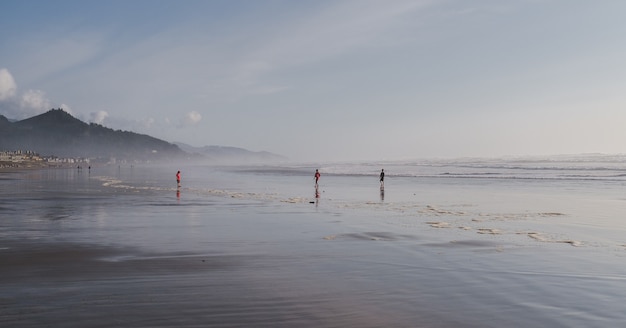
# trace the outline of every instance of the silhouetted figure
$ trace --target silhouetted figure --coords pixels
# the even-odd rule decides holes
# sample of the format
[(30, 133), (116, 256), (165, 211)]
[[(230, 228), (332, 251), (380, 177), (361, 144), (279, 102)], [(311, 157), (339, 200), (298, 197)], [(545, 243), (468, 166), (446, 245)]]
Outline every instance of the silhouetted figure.
[(315, 182), (316, 187), (318, 184), (318, 182), (321, 175), (318, 170), (317, 168), (314, 176)]
[(176, 173), (177, 187), (180, 188), (181, 184), (180, 185), (181, 181), (181, 172), (179, 171)]
[(384, 175), (385, 177), (384, 169), (381, 169), (381, 172), (379, 178), (380, 176), (380, 184), (382, 190), (384, 187)]

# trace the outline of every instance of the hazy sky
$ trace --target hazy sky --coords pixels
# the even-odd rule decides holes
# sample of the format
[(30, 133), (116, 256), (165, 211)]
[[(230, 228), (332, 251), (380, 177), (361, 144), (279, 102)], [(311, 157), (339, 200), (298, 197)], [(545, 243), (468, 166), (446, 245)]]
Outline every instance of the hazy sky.
[(411, 158), (555, 154), (596, 152), (626, 153), (626, 0), (500, 0), (262, 1), (154, 1), (61, 1), (1, 0), (0, 5), (0, 114), (19, 120), (60, 106), (80, 119), (113, 128), (148, 134), (171, 142), (178, 141), (196, 146), (219, 145), (271, 151), (298, 160), (383, 160)]

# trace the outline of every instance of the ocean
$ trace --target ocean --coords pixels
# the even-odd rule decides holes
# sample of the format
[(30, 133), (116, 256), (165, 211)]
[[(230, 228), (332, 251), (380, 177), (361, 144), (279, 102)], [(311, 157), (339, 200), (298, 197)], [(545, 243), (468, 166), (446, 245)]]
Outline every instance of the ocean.
[[(619, 327), (626, 322), (626, 155), (580, 155), (574, 156), (441, 159), (371, 162), (309, 163), (221, 166), (193, 164), (96, 166), (89, 169), (47, 169), (0, 173), (0, 325), (4, 327), (265, 327)], [(318, 187), (312, 178), (316, 168), (322, 172)], [(182, 187), (176, 185), (175, 172), (182, 171)], [(381, 168), (385, 170), (384, 189), (378, 179)]]

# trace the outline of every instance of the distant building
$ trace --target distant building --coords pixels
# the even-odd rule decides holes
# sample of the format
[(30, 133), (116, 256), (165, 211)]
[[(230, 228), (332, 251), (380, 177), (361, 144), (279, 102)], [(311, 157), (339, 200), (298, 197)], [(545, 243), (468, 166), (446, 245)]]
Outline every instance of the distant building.
[(49, 156), (43, 157), (32, 151), (13, 150), (15, 151), (0, 151), (0, 168), (10, 168), (33, 167), (41, 167), (46, 165), (51, 166), (64, 166), (68, 164), (82, 163), (89, 164), (91, 160), (84, 158), (59, 158), (55, 156)]

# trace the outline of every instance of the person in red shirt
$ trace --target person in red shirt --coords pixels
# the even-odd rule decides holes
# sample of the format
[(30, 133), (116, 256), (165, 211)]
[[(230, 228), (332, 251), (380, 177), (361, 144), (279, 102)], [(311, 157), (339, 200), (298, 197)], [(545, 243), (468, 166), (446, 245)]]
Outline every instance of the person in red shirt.
[(176, 174), (177, 186), (180, 187), (181, 176), (181, 172), (179, 170)]
[(316, 186), (318, 183), (318, 181), (321, 175), (320, 174), (318, 170), (316, 168), (316, 170), (314, 177)]

